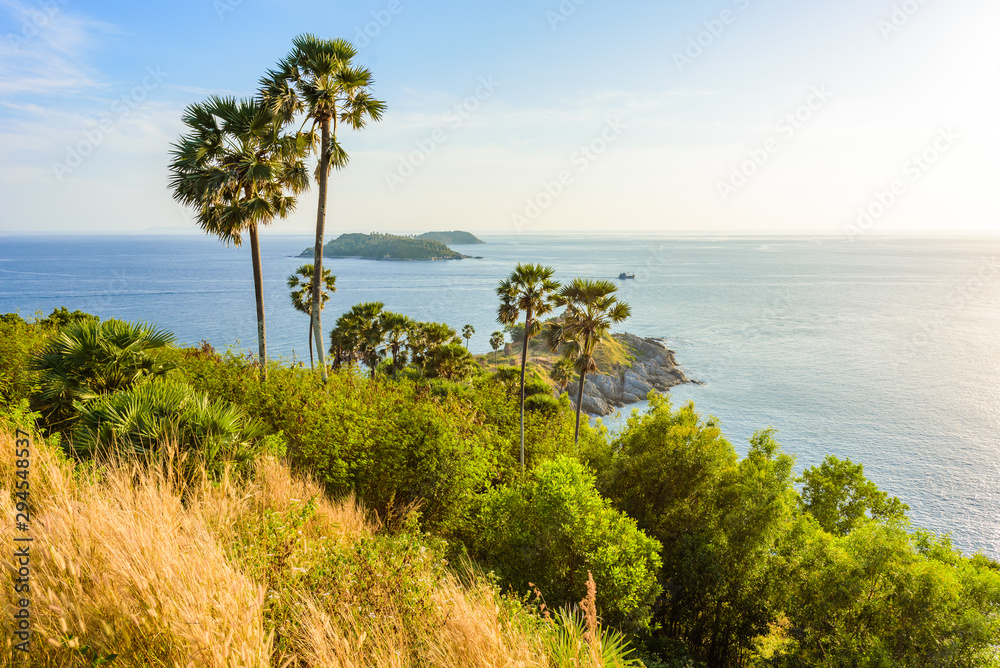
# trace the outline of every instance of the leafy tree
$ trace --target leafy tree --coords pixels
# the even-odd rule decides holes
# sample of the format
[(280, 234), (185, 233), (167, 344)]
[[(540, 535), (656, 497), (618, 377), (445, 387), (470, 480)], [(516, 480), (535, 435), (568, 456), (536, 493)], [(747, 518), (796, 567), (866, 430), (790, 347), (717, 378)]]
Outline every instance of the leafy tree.
[(904, 522), (862, 520), (848, 533), (840, 536), (826, 532), (807, 515), (783, 552), (790, 568), (785, 577), (794, 584), (784, 607), (787, 615), (785, 638), (771, 665), (786, 668), (858, 666), (868, 668), (887, 666), (950, 666), (958, 668), (987, 668), (997, 665), (996, 639), (1000, 636), (1000, 568), (981, 557), (965, 558), (947, 540), (925, 532), (909, 533)]
[(36, 324), (42, 327), (47, 327), (59, 329), (72, 322), (81, 321), (97, 321), (101, 319), (98, 316), (78, 310), (71, 312), (64, 306), (55, 308), (47, 317), (37, 320)]
[(501, 281), (496, 291), (500, 299), (500, 305), (498, 309), (498, 322), (508, 326), (515, 325), (523, 312), (525, 316), (525, 320), (520, 379), (521, 393), (520, 399), (521, 409), (521, 466), (524, 471), (524, 381), (529, 340), (533, 334), (537, 334), (540, 329), (538, 319), (552, 310), (551, 297), (559, 288), (559, 283), (553, 279), (554, 270), (537, 264), (533, 265), (518, 264), (509, 277)]
[(32, 366), (39, 374), (39, 389), (34, 398), (35, 409), (42, 413), (51, 429), (65, 430), (75, 418), (79, 404), (119, 390), (128, 389), (146, 377), (163, 375), (173, 366), (162, 354), (175, 341), (172, 334), (144, 323), (130, 323), (113, 319), (108, 321), (79, 320), (72, 322), (54, 335), (46, 346), (33, 360)]
[(285, 218), (296, 206), (296, 195), (308, 188), (308, 176), (303, 160), (307, 145), (303, 137), (280, 135), (280, 119), (261, 102), (213, 96), (203, 103), (190, 105), (181, 119), (189, 131), (172, 147), (169, 183), (174, 199), (195, 209), (197, 223), (207, 233), (217, 236), (226, 244), (241, 245), (243, 232), (249, 233), (257, 312), (258, 343), (262, 380), (267, 376), (266, 334), (263, 295), (263, 283), (258, 229), (278, 218)]
[(602, 475), (600, 488), (618, 508), (637, 520), (639, 527), (663, 544), (661, 582), (666, 593), (656, 607), (656, 621), (663, 636), (684, 642), (696, 657), (712, 667), (745, 665), (756, 637), (766, 634), (777, 618), (772, 602), (780, 590), (782, 560), (777, 551), (793, 526), (795, 506), (791, 457), (782, 454), (770, 431), (755, 433), (746, 457), (740, 460), (713, 420), (701, 422), (691, 403), (673, 412), (667, 398), (653, 395), (648, 414), (631, 416), (625, 430), (611, 446), (615, 455), (609, 471)]
[(505, 334), (501, 331), (496, 331), (491, 334), (490, 341), (490, 345), (494, 352), (494, 365), (497, 366), (497, 354), (500, 348), (504, 347), (505, 341)]
[(801, 507), (816, 519), (824, 530), (840, 535), (847, 535), (866, 517), (881, 520), (904, 520), (909, 507), (895, 497), (890, 496), (864, 477), (862, 464), (854, 464), (849, 459), (841, 460), (834, 456), (827, 456), (819, 467), (810, 467), (804, 471), (799, 481), (804, 483), (801, 495)]
[(631, 315), (629, 304), (619, 301), (614, 295), (618, 287), (610, 281), (577, 278), (561, 289), (554, 299), (555, 305), (566, 308), (561, 320), (551, 323), (546, 332), (546, 339), (554, 350), (564, 345), (566, 357), (574, 360), (574, 367), (580, 377), (576, 408), (576, 419), (575, 442), (579, 441), (580, 423), (584, 391), (587, 373), (596, 373), (599, 369), (594, 357), (594, 351), (598, 344), (609, 336), (611, 326), (622, 322)]
[[(344, 39), (324, 40), (309, 34), (304, 34), (294, 38), (292, 51), (261, 80), (260, 98), (287, 124), (293, 123), (298, 115), (303, 115), (313, 124), (309, 135), (315, 142), (315, 130), (320, 129), (319, 160), (316, 175), (319, 187), (316, 233), (313, 263), (317, 274), (322, 275), (323, 253), (329, 173), (332, 167), (344, 168), (349, 157), (339, 143), (337, 136), (338, 124), (343, 123), (354, 129), (362, 129), (369, 120), (380, 121), (386, 104), (371, 97), (369, 90), (373, 82), (371, 72), (366, 68), (352, 65), (352, 60), (357, 54), (356, 49)], [(311, 312), (322, 379), (327, 381), (327, 371), (323, 355), (320, 285), (317, 281), (313, 287)]]
[(588, 570), (597, 584), (597, 601), (605, 620), (614, 625), (642, 626), (648, 618), (651, 604), (660, 590), (655, 576), (660, 566), (659, 543), (639, 530), (633, 520), (611, 507), (596, 491), (593, 477), (574, 459), (561, 457), (540, 463), (532, 472), (531, 478), (511, 486), (493, 489), (485, 497), (470, 539), (475, 554), (499, 573), (503, 581), (517, 591), (527, 591), (533, 584), (539, 588), (550, 606), (571, 605), (585, 596)]
[(466, 347), (468, 350), (468, 345), (471, 338), (475, 333), (475, 328), (470, 324), (468, 324), (463, 327), (462, 331), (462, 335), (466, 340)]
[[(288, 277), (287, 284), (291, 291), (291, 299), (293, 307), (298, 311), (310, 316), (309, 334), (308, 338), (309, 344), (310, 364), (313, 368), (313, 336), (312, 332), (313, 322), (311, 315), (312, 303), (311, 299), (314, 268), (312, 264), (306, 264), (299, 267), (296, 272)], [(323, 270), (323, 279), (321, 289), (321, 296), (320, 309), (324, 308), (332, 293), (336, 292), (335, 278), (330, 270)]]

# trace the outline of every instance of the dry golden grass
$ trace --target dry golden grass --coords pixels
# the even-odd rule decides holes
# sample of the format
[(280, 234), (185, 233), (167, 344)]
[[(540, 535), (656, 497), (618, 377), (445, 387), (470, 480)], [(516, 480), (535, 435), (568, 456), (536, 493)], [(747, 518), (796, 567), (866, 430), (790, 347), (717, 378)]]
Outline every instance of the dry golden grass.
[[(261, 459), (251, 480), (180, 485), (167, 467), (117, 462), (83, 476), (53, 448), (35, 442), (31, 458), (32, 542), (31, 555), (32, 666), (51, 668), (104, 665), (157, 668), (163, 667), (402, 668), (416, 667), (525, 668), (551, 666), (545, 646), (546, 626), (509, 606), (486, 581), (463, 582), (448, 572), (430, 584), (428, 614), (416, 623), (400, 602), (379, 600), (378, 615), (364, 608), (351, 591), (315, 592), (301, 584), (295, 563), (307, 566), (310, 544), (344, 546), (346, 555), (356, 542), (378, 531), (354, 501), (335, 502), (325, 497), (317, 483), (293, 476), (283, 462)], [(285, 628), (280, 652), (276, 643), (269, 579), (242, 569), (238, 547), (247, 527), (312, 501), (316, 509), (300, 527), (295, 550), (279, 583), (290, 600), (291, 631)], [(0, 433), (0, 564), (0, 631), (3, 635), (1, 665), (11, 661), (15, 568), (11, 560), (14, 531), (16, 469), (13, 437)], [(117, 654), (111, 665), (96, 661)]]

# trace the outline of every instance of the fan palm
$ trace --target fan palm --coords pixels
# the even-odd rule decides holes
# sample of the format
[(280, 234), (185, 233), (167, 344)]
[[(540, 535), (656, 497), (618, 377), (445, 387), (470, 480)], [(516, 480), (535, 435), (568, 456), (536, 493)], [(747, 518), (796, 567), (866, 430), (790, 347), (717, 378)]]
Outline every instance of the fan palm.
[(469, 342), (471, 338), (475, 333), (475, 328), (470, 324), (468, 324), (463, 327), (462, 331), (462, 335), (466, 340), (466, 349), (468, 349)]
[[(260, 98), (286, 123), (291, 123), (297, 115), (305, 115), (305, 122), (312, 121), (309, 136), (315, 141), (316, 128), (320, 130), (320, 149), (316, 176), (319, 188), (314, 258), (315, 271), (322, 276), (323, 250), (329, 173), (332, 167), (344, 168), (349, 158), (337, 140), (338, 123), (343, 123), (355, 129), (363, 129), (368, 119), (380, 121), (386, 105), (370, 96), (369, 89), (374, 80), (368, 68), (351, 65), (357, 50), (344, 39), (324, 40), (305, 33), (293, 39), (293, 49), (274, 69), (269, 71), (261, 81)], [(311, 316), (322, 378), (328, 380), (323, 354), (320, 289), (318, 282), (313, 285)]]
[(575, 444), (579, 438), (580, 422), (586, 375), (599, 370), (593, 356), (596, 346), (609, 336), (611, 326), (622, 322), (631, 315), (629, 304), (619, 301), (614, 295), (618, 287), (610, 281), (577, 278), (560, 290), (553, 300), (556, 305), (566, 309), (560, 321), (550, 324), (545, 333), (548, 344), (554, 349), (564, 345), (566, 357), (575, 361), (574, 367), (580, 376), (576, 410)]
[(525, 314), (525, 323), (520, 376), (520, 462), (523, 473), (525, 464), (524, 423), (525, 376), (529, 339), (541, 329), (538, 319), (552, 310), (551, 297), (560, 287), (558, 282), (553, 279), (554, 269), (537, 264), (533, 265), (518, 265), (507, 279), (501, 281), (497, 289), (497, 293), (501, 300), (498, 312), (498, 322), (508, 326), (516, 324), (522, 312)]
[(505, 345), (505, 334), (501, 331), (494, 331), (490, 338), (490, 344), (494, 352), (494, 365), (497, 366), (497, 354), (499, 349)]
[[(288, 287), (292, 290), (291, 297), (293, 308), (310, 316), (309, 336), (308, 337), (311, 368), (313, 364), (313, 321), (311, 317), (312, 301), (312, 284), (314, 273), (314, 268), (312, 264), (306, 264), (299, 267), (294, 274), (289, 276), (287, 280)], [(321, 286), (321, 294), (320, 309), (324, 308), (332, 293), (336, 292), (335, 278), (329, 270), (323, 270), (323, 280)]]
[(381, 317), (381, 326), (386, 338), (392, 358), (392, 367), (393, 373), (398, 372), (401, 365), (405, 363), (405, 355), (401, 357), (400, 355), (404, 337), (408, 336), (415, 324), (413, 320), (402, 314), (391, 312), (382, 312)]
[(205, 102), (189, 106), (181, 117), (188, 130), (172, 148), (169, 183), (175, 200), (196, 210), (196, 222), (205, 232), (218, 236), (224, 243), (239, 247), (242, 243), (242, 233), (247, 232), (250, 239), (257, 312), (259, 355), (262, 379), (267, 379), (266, 333), (263, 297), (263, 284), (258, 229), (278, 218), (284, 218), (295, 209), (297, 194), (308, 188), (308, 173), (302, 160), (309, 146), (303, 136), (280, 135), (280, 119), (269, 108), (257, 101), (212, 97)]

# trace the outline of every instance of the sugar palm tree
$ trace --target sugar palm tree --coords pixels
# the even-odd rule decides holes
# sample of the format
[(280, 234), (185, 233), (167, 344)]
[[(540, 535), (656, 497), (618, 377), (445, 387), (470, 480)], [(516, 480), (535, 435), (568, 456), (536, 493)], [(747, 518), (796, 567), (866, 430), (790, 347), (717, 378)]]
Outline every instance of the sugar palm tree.
[(415, 324), (413, 320), (402, 314), (391, 312), (382, 312), (381, 317), (381, 327), (385, 335), (391, 353), (393, 374), (399, 371), (401, 364), (405, 364), (405, 354), (402, 358), (400, 355), (404, 337), (408, 337), (409, 333)]
[(175, 200), (194, 209), (198, 225), (207, 233), (217, 236), (225, 243), (240, 247), (244, 231), (250, 237), (257, 313), (259, 353), (262, 380), (267, 376), (267, 355), (262, 273), (258, 229), (276, 219), (285, 217), (295, 209), (297, 194), (309, 188), (308, 174), (303, 159), (309, 145), (301, 136), (280, 134), (280, 118), (258, 101), (213, 96), (205, 102), (188, 106), (181, 119), (189, 131), (172, 146), (169, 183)]
[[(370, 96), (369, 89), (374, 80), (368, 68), (352, 65), (357, 50), (345, 39), (324, 40), (309, 34), (304, 34), (294, 38), (292, 51), (261, 79), (260, 97), (286, 123), (292, 123), (297, 116), (304, 115), (306, 124), (311, 121), (310, 136), (315, 143), (317, 128), (320, 132), (319, 157), (316, 175), (319, 187), (319, 194), (313, 265), (322, 276), (324, 238), (329, 174), (332, 167), (344, 168), (349, 158), (337, 139), (338, 124), (343, 123), (354, 129), (362, 129), (369, 120), (380, 121), (386, 105)], [(313, 287), (311, 316), (322, 378), (328, 380), (323, 353), (320, 287), (318, 281)]]
[(470, 324), (468, 324), (463, 327), (462, 331), (462, 335), (466, 340), (466, 348), (468, 351), (469, 342), (471, 338), (475, 333), (475, 328)]
[(547, 342), (554, 349), (564, 345), (567, 358), (574, 360), (574, 366), (580, 377), (576, 409), (575, 443), (578, 443), (584, 389), (587, 375), (599, 370), (593, 356), (596, 346), (609, 336), (611, 326), (622, 322), (631, 315), (629, 304), (619, 301), (614, 294), (618, 287), (610, 281), (577, 278), (561, 289), (554, 299), (555, 304), (566, 309), (560, 321), (550, 324), (545, 333)]
[[(306, 264), (299, 267), (294, 274), (289, 276), (287, 280), (288, 287), (292, 290), (291, 297), (293, 308), (310, 316), (309, 336), (308, 337), (311, 368), (313, 364), (313, 321), (311, 317), (312, 301), (312, 283), (314, 272), (313, 264)], [(336, 292), (336, 277), (332, 275), (331, 270), (324, 269), (323, 274), (323, 279), (321, 287), (321, 294), (320, 309), (324, 308), (326, 303), (330, 298), (330, 294)]]
[(383, 302), (367, 302), (354, 306), (344, 317), (348, 331), (354, 335), (356, 342), (356, 350), (362, 361), (369, 367), (371, 378), (375, 378), (375, 370), (385, 351), (380, 348), (384, 343), (385, 333), (382, 327), (381, 315), (384, 307)]
[(524, 429), (525, 374), (529, 341), (530, 337), (541, 329), (538, 319), (552, 310), (551, 297), (561, 286), (552, 278), (555, 270), (538, 264), (532, 265), (518, 264), (509, 277), (501, 281), (497, 289), (497, 293), (501, 301), (498, 311), (498, 322), (510, 326), (516, 324), (522, 312), (525, 314), (525, 323), (520, 378), (520, 461), (523, 473), (525, 462)]
[(499, 349), (505, 345), (505, 334), (501, 331), (494, 331), (490, 338), (490, 344), (494, 352), (494, 365), (497, 366), (497, 354)]
[(562, 357), (554, 364), (550, 375), (553, 381), (557, 384), (560, 394), (565, 391), (573, 377), (575, 370), (575, 366), (574, 361), (566, 357)]

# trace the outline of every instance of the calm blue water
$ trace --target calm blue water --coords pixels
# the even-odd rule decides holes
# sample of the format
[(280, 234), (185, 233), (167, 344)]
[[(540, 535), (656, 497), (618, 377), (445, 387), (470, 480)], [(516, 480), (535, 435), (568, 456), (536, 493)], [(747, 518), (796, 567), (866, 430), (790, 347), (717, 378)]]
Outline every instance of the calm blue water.
[[(831, 454), (865, 463), (867, 476), (911, 506), (914, 523), (938, 531), (951, 531), (960, 548), (1000, 555), (1000, 239), (909, 239), (733, 238), (591, 238), (495, 236), (485, 245), (456, 249), (485, 259), (456, 262), (400, 263), (347, 260), (332, 261), (339, 290), (324, 313), (327, 326), (349, 305), (374, 299), (415, 318), (474, 325), (473, 351), (487, 352), (489, 334), (496, 329), (494, 287), (520, 260), (554, 266), (561, 280), (577, 276), (613, 278), (621, 271), (635, 271), (637, 280), (622, 282), (620, 292), (635, 313), (624, 328), (639, 335), (667, 337), (688, 375), (706, 384), (674, 389), (674, 402), (693, 400), (701, 412), (719, 417), (728, 436), (742, 453), (753, 431), (773, 425), (786, 450), (797, 455), (800, 470)], [(0, 312), (18, 311), (25, 316), (63, 305), (109, 317), (150, 320), (174, 332), (182, 343), (254, 348), (256, 332), (249, 249), (228, 249), (207, 237), (0, 237)], [(308, 237), (266, 236), (263, 242), (269, 348), (272, 354), (307, 359), (307, 318), (291, 309), (285, 278), (306, 260), (293, 257), (311, 244)]]

